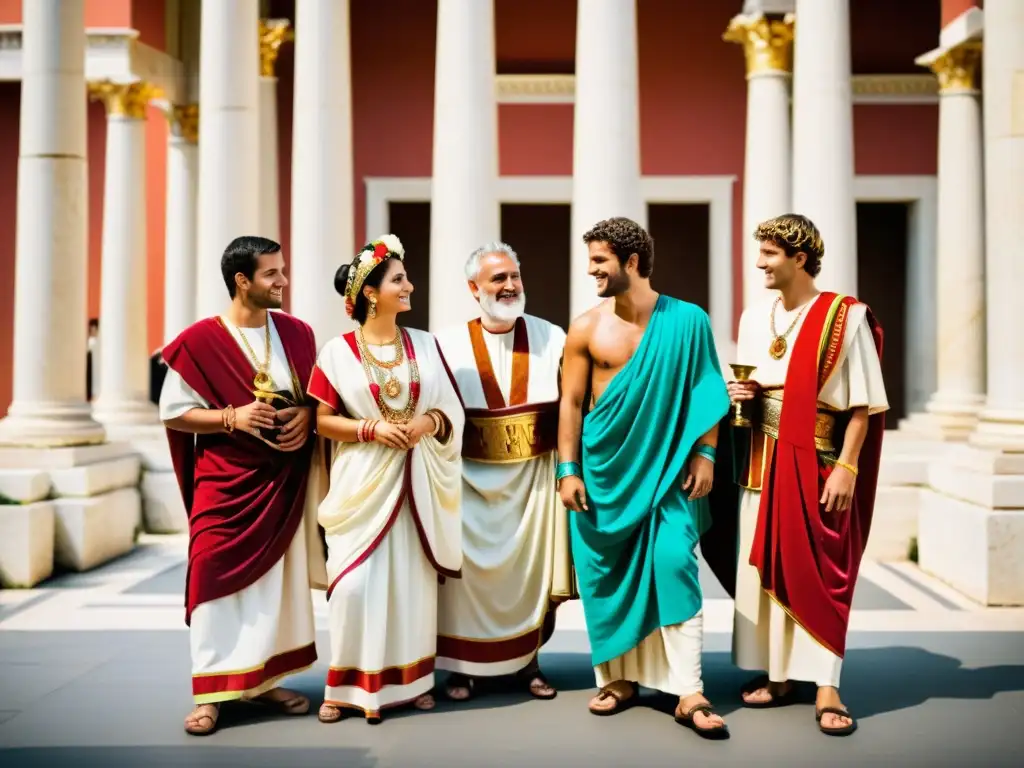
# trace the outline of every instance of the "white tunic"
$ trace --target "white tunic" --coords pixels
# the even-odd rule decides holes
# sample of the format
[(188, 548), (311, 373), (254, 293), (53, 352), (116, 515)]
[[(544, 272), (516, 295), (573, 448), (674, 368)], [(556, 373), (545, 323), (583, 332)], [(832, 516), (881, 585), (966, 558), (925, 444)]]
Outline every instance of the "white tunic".
[[(736, 589), (733, 641), (733, 661), (740, 668), (767, 671), (770, 681), (804, 681), (838, 688), (842, 660), (819, 643), (762, 589), (757, 569), (749, 564), (749, 555), (756, 526), (761, 492), (741, 489), (739, 562)], [(867, 406), (871, 414), (888, 410), (888, 403), (879, 360), (866, 316), (866, 305), (857, 303), (850, 308), (842, 351), (836, 370), (819, 395), (819, 401), (841, 411)], [(775, 328), (780, 335), (796, 323), (786, 339), (788, 345), (786, 354), (778, 361), (767, 353), (774, 336), (771, 331), (771, 315), (774, 297), (751, 306), (741, 316), (736, 362), (757, 366), (751, 377), (765, 387), (780, 387), (784, 385), (791, 353), (805, 318), (820, 295), (804, 306), (785, 312), (780, 302), (775, 314)]]
[[(310, 546), (320, 546), (313, 511), (318, 500), (316, 491), (312, 487), (307, 490), (307, 514), (282, 558), (261, 578), (240, 592), (197, 605), (191, 614), (190, 635), (194, 697), (197, 704), (254, 697), (274, 687), (281, 677), (299, 672), (316, 660), (314, 619), (310, 588)], [(159, 408), (162, 421), (179, 418), (191, 409), (211, 407), (173, 369), (169, 368), (161, 392)], [(295, 395), (289, 363), (275, 325), (271, 322), (272, 351), (269, 371), (275, 390), (286, 390)], [(265, 347), (265, 328), (238, 328), (222, 317), (223, 324), (232, 334), (246, 358), (252, 360), (240, 339), (242, 333), (262, 363)]]
[[(557, 458), (555, 451), (515, 463), (485, 463), (463, 459), (463, 579), (447, 581), (440, 589), (438, 625), (439, 640), (438, 667), (475, 676), (496, 676), (515, 673), (529, 664), (541, 645), (544, 622), (550, 607), (556, 565), (562, 557), (568, 573), (568, 515), (558, 497), (555, 476)], [(561, 328), (535, 316), (524, 316), (529, 346), (529, 373), (526, 404), (558, 403), (559, 395), (559, 370), (566, 334)], [(475, 359), (467, 323), (439, 332), (438, 339), (468, 410), (489, 408)], [(493, 333), (480, 329), (494, 373), (506, 406), (511, 398), (514, 332)]]

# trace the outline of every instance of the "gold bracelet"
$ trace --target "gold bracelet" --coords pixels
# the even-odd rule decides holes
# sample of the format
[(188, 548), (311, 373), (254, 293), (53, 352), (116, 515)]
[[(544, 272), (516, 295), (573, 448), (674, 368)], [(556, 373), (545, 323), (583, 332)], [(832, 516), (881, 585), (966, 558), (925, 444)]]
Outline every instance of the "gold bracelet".
[(441, 432), (443, 424), (439, 416), (432, 410), (427, 412), (427, 414), (431, 419), (434, 424), (434, 428), (432, 432), (431, 431), (431, 436), (437, 436)]
[(858, 476), (858, 471), (857, 467), (842, 461), (836, 460), (836, 465), (841, 467), (851, 472), (854, 476)]

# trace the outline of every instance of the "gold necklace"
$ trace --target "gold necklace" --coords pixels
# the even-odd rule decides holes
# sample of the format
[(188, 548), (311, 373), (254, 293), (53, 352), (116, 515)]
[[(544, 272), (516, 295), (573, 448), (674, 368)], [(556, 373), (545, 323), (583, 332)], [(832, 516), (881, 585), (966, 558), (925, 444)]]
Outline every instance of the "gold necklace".
[(776, 309), (782, 299), (781, 295), (776, 298), (773, 305), (770, 317), (770, 330), (774, 338), (769, 347), (769, 354), (776, 360), (782, 359), (786, 354), (788, 347), (787, 338), (796, 326), (810, 302), (805, 304), (784, 334), (779, 335), (776, 329), (775, 322), (775, 315)]
[(397, 328), (394, 340), (387, 346), (392, 346), (395, 351), (394, 361), (382, 361), (372, 354), (366, 341), (362, 328), (358, 328), (359, 345), (361, 354), (372, 366), (374, 376), (383, 393), (390, 398), (395, 398), (401, 393), (401, 386), (393, 371), (403, 360), (401, 335)]
[[(385, 401), (385, 397), (397, 398), (401, 391), (401, 386), (397, 378), (384, 372), (383, 366), (378, 367), (378, 360), (370, 353), (361, 329), (358, 329), (356, 337), (361, 360), (368, 382), (378, 384), (377, 400), (379, 408), (386, 421), (390, 423), (406, 423), (413, 417), (417, 403), (416, 392), (418, 388), (419, 378), (418, 366), (414, 358), (409, 357), (410, 388), (406, 405), (403, 409), (394, 409)], [(401, 348), (401, 335), (399, 331), (396, 337), (399, 351)]]
[(261, 364), (241, 328), (236, 326), (243, 344), (254, 364), (257, 371), (254, 377), (253, 383), (256, 390), (268, 393), (272, 392), (272, 380), (268, 372), (271, 358), (271, 346), (270, 319), (268, 314), (266, 319), (265, 332), (265, 361)]

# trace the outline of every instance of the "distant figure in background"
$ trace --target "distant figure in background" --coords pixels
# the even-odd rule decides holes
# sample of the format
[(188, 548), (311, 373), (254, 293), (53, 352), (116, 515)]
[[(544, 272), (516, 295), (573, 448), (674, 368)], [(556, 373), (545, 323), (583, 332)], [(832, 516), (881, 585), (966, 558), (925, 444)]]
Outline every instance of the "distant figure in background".
[(91, 401), (98, 392), (99, 356), (99, 318), (90, 318), (88, 326), (87, 359), (86, 385), (87, 389), (87, 401)]
[(162, 347), (155, 350), (150, 359), (150, 399), (153, 403), (158, 405), (160, 399), (162, 387), (167, 374), (167, 365), (163, 358), (163, 349)]

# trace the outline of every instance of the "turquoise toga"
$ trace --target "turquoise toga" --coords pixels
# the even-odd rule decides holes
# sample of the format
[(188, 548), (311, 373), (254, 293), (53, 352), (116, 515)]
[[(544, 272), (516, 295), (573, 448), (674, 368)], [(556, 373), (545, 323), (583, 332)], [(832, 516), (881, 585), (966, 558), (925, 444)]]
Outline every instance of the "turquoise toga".
[(632, 649), (657, 628), (685, 622), (701, 610), (702, 599), (695, 548), (711, 521), (707, 498), (690, 501), (683, 489), (690, 457), (696, 442), (728, 413), (729, 400), (707, 314), (696, 305), (660, 295), (639, 346), (625, 367), (617, 373), (584, 420), (582, 432), (582, 467), (589, 511), (571, 514), (572, 550), (595, 667)]

